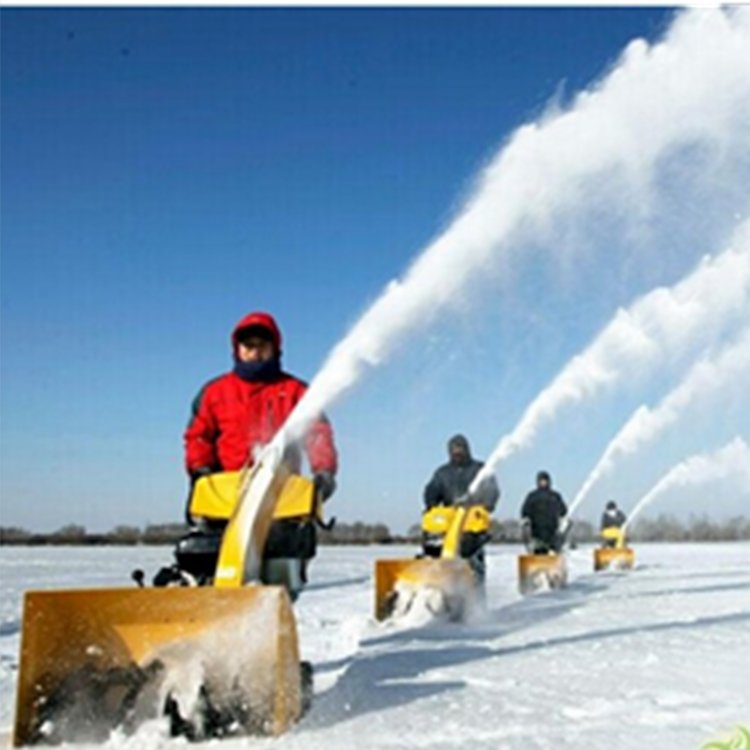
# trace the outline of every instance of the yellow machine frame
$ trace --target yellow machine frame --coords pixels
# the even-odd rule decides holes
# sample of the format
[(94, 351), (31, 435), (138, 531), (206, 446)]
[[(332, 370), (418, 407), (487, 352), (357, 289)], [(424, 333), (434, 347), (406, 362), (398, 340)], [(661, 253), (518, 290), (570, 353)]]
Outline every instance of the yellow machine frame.
[[(240, 471), (220, 472), (201, 477), (195, 484), (189, 507), (189, 515), (210, 520), (229, 520), (236, 509), (241, 488), (246, 478), (246, 472)], [(274, 520), (287, 519), (299, 519), (314, 516), (320, 517), (320, 510), (316, 501), (314, 485), (308, 478), (294, 474), (285, 474), (281, 479), (284, 490), (280, 493), (273, 515)]]
[(594, 571), (600, 571), (612, 568), (623, 569), (631, 569), (634, 565), (634, 552), (632, 548), (626, 546), (624, 529), (617, 527), (609, 527), (602, 530), (601, 535), (603, 540), (610, 542), (614, 542), (614, 546), (607, 546), (594, 549)]
[(431, 587), (452, 595), (462, 592), (471, 593), (476, 585), (476, 580), (467, 561), (460, 557), (461, 539), (464, 533), (475, 529), (484, 531), (489, 528), (489, 513), (483, 505), (466, 506), (461, 505), (429, 509), (423, 520), (423, 528), (431, 533), (445, 533), (440, 558), (379, 560), (375, 562), (374, 617), (380, 621), (388, 618), (392, 612), (393, 600), (398, 584), (405, 584), (412, 588)]
[(455, 506), (435, 506), (429, 509), (424, 513), (422, 521), (422, 530), (427, 533), (447, 535), (453, 526), (456, 515), (460, 510), (465, 510), (462, 526), (460, 530), (461, 534), (470, 533), (480, 533), (487, 532), (491, 525), (491, 517), (489, 512), (483, 505), (474, 505), (464, 508), (459, 508)]

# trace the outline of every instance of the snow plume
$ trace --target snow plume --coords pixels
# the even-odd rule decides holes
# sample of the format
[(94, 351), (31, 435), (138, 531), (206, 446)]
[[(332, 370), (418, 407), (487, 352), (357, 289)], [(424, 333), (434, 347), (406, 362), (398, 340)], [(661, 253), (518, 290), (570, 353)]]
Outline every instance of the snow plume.
[(687, 276), (672, 287), (655, 289), (641, 297), (627, 309), (621, 309), (585, 350), (573, 358), (527, 408), (514, 429), (502, 438), (472, 485), (474, 490), (483, 477), (516, 452), (530, 446), (542, 426), (552, 421), (563, 407), (582, 402), (605, 390), (614, 388), (638, 371), (644, 373), (655, 368), (663, 361), (706, 343), (723, 334), (728, 325), (748, 314), (750, 305), (750, 219), (741, 225), (735, 234), (733, 246), (714, 258), (706, 258)]
[(695, 455), (674, 466), (668, 473), (664, 475), (650, 491), (640, 499), (632, 511), (624, 529), (628, 527), (645, 507), (659, 497), (675, 489), (712, 482), (728, 478), (735, 477), (740, 480), (740, 484), (746, 491), (750, 484), (750, 446), (739, 436), (716, 452)]
[(673, 390), (653, 409), (644, 405), (638, 408), (609, 444), (594, 468), (586, 479), (570, 507), (568, 515), (572, 514), (590, 493), (592, 488), (605, 476), (609, 475), (622, 457), (633, 454), (659, 437), (663, 431), (678, 421), (686, 409), (695, 402), (713, 394), (742, 379), (747, 382), (750, 377), (750, 327), (747, 327), (737, 342), (723, 349), (716, 358), (706, 357), (696, 363), (677, 387)]
[[(750, 110), (750, 9), (734, 8), (723, 10), (690, 10), (678, 15), (662, 41), (651, 45), (640, 39), (631, 43), (614, 69), (599, 82), (577, 96), (567, 110), (550, 113), (516, 131), (479, 177), (473, 194), (453, 222), (425, 249), (401, 279), (392, 281), (329, 355), (278, 441), (297, 440), (313, 419), (373, 368), (385, 362), (408, 334), (435, 321), (446, 306), (460, 298), (471, 281), (493, 264), (507, 263), (523, 238), (541, 237), (559, 215), (572, 215), (591, 203), (592, 197), (615, 178), (619, 194), (632, 205), (647, 205), (658, 182), (660, 164), (681, 149), (709, 155), (723, 163), (748, 153)], [(625, 318), (618, 325), (631, 328)]]

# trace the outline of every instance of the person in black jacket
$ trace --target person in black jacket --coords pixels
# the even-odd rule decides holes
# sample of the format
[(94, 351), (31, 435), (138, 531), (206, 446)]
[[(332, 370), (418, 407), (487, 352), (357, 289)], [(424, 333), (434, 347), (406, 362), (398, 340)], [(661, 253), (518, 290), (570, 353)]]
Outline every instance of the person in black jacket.
[[(424, 502), (426, 510), (438, 506), (452, 506), (456, 504), (483, 504), (490, 513), (494, 510), (500, 496), (500, 491), (494, 476), (490, 474), (481, 481), (474, 492), (469, 493), (470, 485), (485, 464), (472, 457), (469, 443), (465, 436), (457, 434), (448, 441), (449, 462), (439, 467), (434, 473), (424, 490)], [(486, 569), (483, 546), (489, 540), (489, 535), (464, 534), (461, 546), (461, 555), (468, 560), (480, 584), (484, 581)], [(426, 534), (423, 537), (423, 550), (427, 556), (439, 556), (442, 546), (442, 539), (435, 539)]]
[(472, 482), (485, 464), (472, 457), (468, 440), (461, 434), (452, 437), (448, 443), (449, 462), (438, 468), (424, 490), (424, 502), (427, 509), (438, 505), (451, 506), (458, 502), (476, 502), (484, 505), (491, 513), (494, 509), (501, 494), (493, 474), (484, 478), (474, 493), (469, 498), (469, 489)]
[(544, 470), (537, 473), (537, 488), (528, 494), (521, 509), (521, 515), (524, 528), (524, 540), (532, 554), (543, 554), (560, 551), (564, 541), (564, 535), (560, 533), (560, 523), (567, 513), (567, 507), (561, 495), (553, 489), (550, 474)]
[[(618, 508), (615, 501), (611, 500), (607, 502), (606, 507), (601, 519), (601, 531), (610, 528), (614, 528), (621, 529), (625, 524), (627, 519), (625, 514), (622, 510)], [(605, 540), (605, 546), (615, 546), (615, 540)]]

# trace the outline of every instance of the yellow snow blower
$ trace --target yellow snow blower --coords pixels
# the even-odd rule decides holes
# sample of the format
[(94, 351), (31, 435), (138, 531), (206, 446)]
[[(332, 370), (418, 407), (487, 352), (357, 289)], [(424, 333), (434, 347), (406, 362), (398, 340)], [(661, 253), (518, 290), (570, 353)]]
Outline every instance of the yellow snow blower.
[(602, 530), (601, 534), (603, 546), (594, 550), (594, 571), (600, 571), (610, 569), (631, 569), (634, 565), (634, 552), (632, 548), (626, 546), (624, 529), (617, 527), (609, 527)]
[(525, 594), (546, 588), (555, 589), (564, 587), (567, 582), (567, 568), (564, 555), (550, 551), (544, 554), (524, 554), (518, 556), (518, 586), (520, 593)]
[(14, 739), (14, 746), (105, 740), (116, 727), (128, 732), (147, 719), (168, 715), (172, 733), (193, 739), (249, 733), (279, 735), (300, 717), (311, 677), (300, 664), (295, 619), (286, 587), (263, 584), (264, 549), (273, 520), (311, 522), (319, 506), (312, 481), (291, 473), (278, 455), (269, 450), (250, 471), (206, 477), (197, 482), (189, 511), (215, 527), (213, 532), (191, 534), (193, 549), (182, 540), (176, 551), (178, 563), (154, 588), (124, 588), (27, 592), (25, 596)]
[(425, 512), (422, 519), (422, 537), (424, 554), (420, 557), (408, 559), (378, 560), (375, 564), (375, 619), (380, 620), (402, 616), (409, 611), (418, 597), (422, 596), (428, 608), (436, 614), (445, 613), (452, 619), (460, 619), (475, 592), (477, 580), (466, 558), (475, 553), (489, 538), (491, 519), (488, 510), (482, 505), (435, 506)]

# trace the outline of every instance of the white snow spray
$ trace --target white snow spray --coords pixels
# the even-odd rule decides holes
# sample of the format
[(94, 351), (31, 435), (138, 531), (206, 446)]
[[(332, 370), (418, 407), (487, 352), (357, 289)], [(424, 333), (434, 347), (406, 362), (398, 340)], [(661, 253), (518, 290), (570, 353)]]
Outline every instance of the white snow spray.
[(750, 220), (742, 223), (733, 236), (733, 246), (713, 258), (706, 258), (689, 274), (672, 287), (655, 289), (640, 297), (628, 309), (620, 309), (585, 350), (571, 359), (554, 379), (529, 405), (512, 431), (501, 438), (470, 489), (475, 490), (481, 480), (507, 458), (532, 444), (542, 426), (552, 421), (563, 406), (579, 403), (617, 385), (637, 372), (646, 373), (668, 358), (710, 342), (723, 333), (732, 322), (746, 318), (750, 307)]
[(676, 488), (711, 482), (735, 476), (741, 480), (740, 485), (745, 488), (750, 487), (750, 446), (739, 436), (714, 453), (697, 454), (676, 465), (656, 483), (652, 489), (641, 498), (631, 512), (623, 530), (628, 527), (645, 507), (661, 496)]
[(750, 9), (690, 10), (677, 15), (662, 41), (652, 45), (637, 39), (627, 47), (618, 65), (602, 80), (577, 96), (567, 110), (551, 113), (517, 130), (479, 177), (474, 194), (450, 226), (425, 249), (401, 279), (392, 281), (342, 340), (335, 346), (277, 439), (280, 445), (299, 439), (314, 419), (361, 378), (367, 369), (381, 365), (410, 331), (428, 325), (494, 259), (509, 257), (520, 236), (545, 230), (556, 215), (587, 205), (595, 185), (591, 181), (616, 175), (641, 204), (648, 202), (660, 161), (682, 147), (697, 147), (723, 161), (729, 153), (747, 154), (750, 143), (750, 54)]
[(599, 460), (584, 482), (569, 508), (568, 516), (572, 516), (575, 511), (590, 494), (595, 485), (614, 470), (619, 460), (628, 455), (632, 455), (657, 439), (665, 429), (678, 422), (687, 408), (736, 382), (743, 376), (746, 382), (750, 374), (750, 327), (747, 327), (736, 342), (726, 347), (715, 357), (704, 357), (697, 362), (678, 385), (653, 409), (644, 405), (638, 408), (610, 442)]

